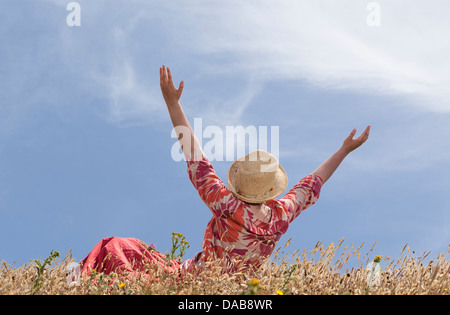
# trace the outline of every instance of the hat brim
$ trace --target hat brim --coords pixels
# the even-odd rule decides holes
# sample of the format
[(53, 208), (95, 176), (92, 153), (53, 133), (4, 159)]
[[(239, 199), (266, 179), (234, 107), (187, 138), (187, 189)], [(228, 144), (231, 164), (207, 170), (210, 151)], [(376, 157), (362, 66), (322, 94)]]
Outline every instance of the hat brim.
[(227, 178), (227, 182), (229, 190), (238, 198), (246, 202), (251, 203), (261, 203), (273, 199), (277, 197), (283, 193), (287, 187), (288, 181), (287, 175), (285, 171), (279, 163), (278, 167), (275, 173), (275, 181), (274, 185), (272, 189), (257, 196), (248, 196), (240, 194), (237, 189), (235, 183), (236, 174), (239, 166), (243, 161), (239, 159), (234, 162), (230, 167), (228, 171)]

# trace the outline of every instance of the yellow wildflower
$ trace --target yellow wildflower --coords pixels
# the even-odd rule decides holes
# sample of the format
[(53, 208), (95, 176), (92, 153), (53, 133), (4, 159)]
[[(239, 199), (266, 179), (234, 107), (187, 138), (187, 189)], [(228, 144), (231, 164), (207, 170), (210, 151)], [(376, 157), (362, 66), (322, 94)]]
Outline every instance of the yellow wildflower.
[(284, 295), (284, 293), (282, 291), (278, 290), (276, 290), (276, 293), (279, 295)]
[(375, 256), (374, 262), (380, 262), (382, 258), (382, 256), (378, 255), (379, 256)]
[(125, 283), (121, 283), (117, 286), (119, 286), (119, 288), (124, 288), (126, 284)]
[(256, 278), (252, 279), (252, 281), (250, 283), (255, 286), (259, 284), (260, 281), (257, 279)]

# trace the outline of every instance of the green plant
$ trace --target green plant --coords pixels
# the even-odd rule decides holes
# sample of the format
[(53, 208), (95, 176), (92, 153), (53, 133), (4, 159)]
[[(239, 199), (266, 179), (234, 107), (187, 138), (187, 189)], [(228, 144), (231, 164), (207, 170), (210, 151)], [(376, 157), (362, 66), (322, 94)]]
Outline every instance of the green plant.
[[(189, 242), (186, 241), (184, 236), (180, 233), (173, 232), (172, 235), (172, 245), (171, 249), (167, 254), (166, 252), (166, 257), (169, 259), (175, 259), (181, 261), (182, 261), (183, 257), (190, 246)], [(178, 253), (176, 252), (179, 251)]]
[[(283, 273), (285, 279), (283, 285), (282, 289), (277, 291), (277, 294), (282, 295), (287, 291), (287, 287), (292, 278), (293, 273), (298, 269), (298, 265), (296, 264), (294, 264), (287, 267), (286, 268)], [(278, 291), (282, 293), (281, 294), (279, 293), (278, 292)]]
[(55, 251), (52, 250), (49, 256), (42, 262), (41, 261), (39, 257), (34, 262), (37, 269), (37, 277), (33, 284), (32, 290), (32, 294), (35, 294), (40, 290), (45, 279), (44, 274), (46, 267), (51, 265), (54, 259), (55, 259), (60, 256), (59, 252)]

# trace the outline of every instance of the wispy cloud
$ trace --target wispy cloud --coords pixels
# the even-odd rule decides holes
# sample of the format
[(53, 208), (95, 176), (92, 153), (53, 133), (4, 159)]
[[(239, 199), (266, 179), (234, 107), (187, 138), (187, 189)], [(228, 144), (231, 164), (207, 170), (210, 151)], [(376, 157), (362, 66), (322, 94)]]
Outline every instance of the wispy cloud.
[[(210, 4), (203, 7), (190, 4), (187, 17), (190, 22), (184, 31), (192, 49), (196, 49), (200, 54), (229, 53), (240, 62), (234, 64), (268, 80), (279, 79), (300, 79), (327, 88), (362, 90), (371, 93), (399, 94), (409, 98), (419, 98), (417, 104), (429, 110), (450, 111), (450, 95), (448, 91), (450, 63), (447, 57), (450, 52), (450, 44), (442, 39), (450, 28), (450, 22), (443, 12), (450, 10), (450, 4), (442, 1), (416, 2), (412, 5), (406, 1), (380, 1), (382, 20), (381, 27), (369, 27), (366, 22), (366, 3), (352, 3), (345, 1), (319, 1), (315, 2), (283, 1), (262, 1), (229, 1), (216, 5)], [(202, 1), (195, 4), (206, 4)]]
[(163, 113), (167, 116), (160, 92), (154, 85), (149, 84), (147, 85), (145, 80), (140, 80), (133, 67), (128, 61), (123, 61), (114, 65), (110, 74), (106, 76), (102, 76), (94, 75), (93, 79), (102, 85), (108, 94), (108, 109), (104, 115), (107, 120), (112, 123), (124, 126), (129, 125), (148, 123), (156, 120), (160, 120)]
[[(414, 105), (430, 111), (450, 112), (449, 69), (450, 44), (444, 40), (450, 27), (450, 21), (444, 13), (450, 11), (450, 4), (438, 0), (425, 2), (391, 1), (380, 1), (382, 19), (380, 27), (368, 27), (366, 3), (327, 0), (311, 2), (286, 0), (220, 1), (193, 0), (188, 2), (177, 0), (167, 3), (159, 1), (112, 1), (99, 1), (93, 2), (79, 1), (82, 7), (82, 35), (76, 36), (77, 30), (68, 30), (67, 26), (61, 25), (63, 40), (55, 42), (63, 51), (74, 50), (64, 59), (69, 66), (75, 59), (80, 69), (71, 68), (84, 80), (89, 80), (88, 93), (97, 93), (96, 97), (106, 99), (105, 118), (112, 122), (122, 124), (132, 121), (148, 122), (157, 118), (161, 111), (157, 77), (151, 70), (157, 70), (161, 63), (166, 61), (183, 69), (189, 69), (199, 87), (191, 87), (192, 99), (216, 99), (217, 103), (209, 101), (208, 106), (212, 112), (219, 111), (231, 120), (238, 120), (251, 101), (259, 93), (264, 82), (275, 80), (297, 80), (328, 89), (346, 90), (377, 94), (399, 95)], [(206, 78), (212, 75), (224, 77), (239, 76), (248, 81), (234, 93), (239, 99), (223, 94), (219, 100), (204, 87), (208, 84), (197, 78), (201, 73)], [(63, 7), (65, 1), (45, 0)]]

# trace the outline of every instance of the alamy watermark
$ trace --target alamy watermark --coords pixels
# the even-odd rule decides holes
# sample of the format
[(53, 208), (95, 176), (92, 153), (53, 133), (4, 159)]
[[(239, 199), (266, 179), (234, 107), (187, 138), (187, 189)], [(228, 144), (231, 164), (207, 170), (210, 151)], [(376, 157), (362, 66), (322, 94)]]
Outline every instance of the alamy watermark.
[(67, 4), (66, 9), (67, 11), (71, 11), (67, 16), (66, 21), (67, 25), (71, 27), (77, 26), (81, 26), (81, 7), (79, 3), (77, 2), (71, 2)]
[[(259, 149), (269, 152), (279, 160), (279, 126), (255, 126), (251, 125), (245, 127), (240, 125), (236, 126), (225, 126), (225, 128), (214, 125), (209, 125), (204, 128), (202, 118), (194, 118), (193, 131), (203, 152), (210, 161), (234, 161), (238, 158), (242, 157), (251, 152)], [(190, 129), (185, 126), (179, 126), (172, 129), (171, 137), (178, 140), (173, 144), (171, 151), (171, 156), (174, 161), (186, 160), (181, 147), (190, 149), (191, 145)], [(178, 141), (179, 133), (183, 134), (182, 138)], [(270, 149), (268, 145), (270, 142)]]
[(366, 8), (369, 13), (367, 16), (366, 21), (368, 26), (373, 27), (379, 27), (381, 24), (381, 7), (379, 3), (377, 2), (371, 2), (367, 4)]
[[(366, 21), (367, 25), (371, 27), (377, 27), (381, 25), (381, 5), (377, 2), (371, 2), (367, 4), (366, 9), (369, 13), (367, 16)], [(77, 26), (81, 26), (81, 7), (79, 3), (75, 1), (69, 2), (66, 7), (66, 10), (71, 12), (67, 16), (66, 21), (67, 25), (71, 27)]]

